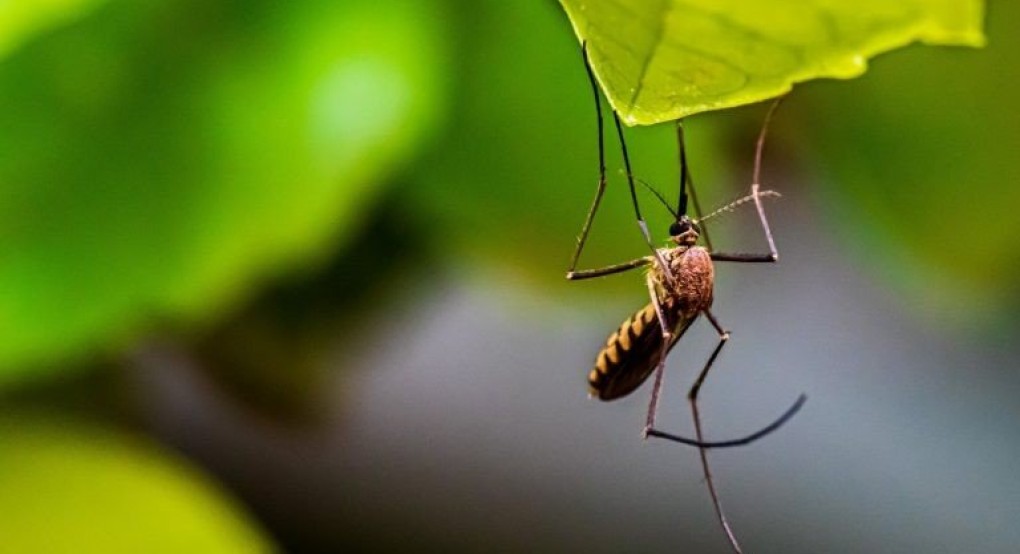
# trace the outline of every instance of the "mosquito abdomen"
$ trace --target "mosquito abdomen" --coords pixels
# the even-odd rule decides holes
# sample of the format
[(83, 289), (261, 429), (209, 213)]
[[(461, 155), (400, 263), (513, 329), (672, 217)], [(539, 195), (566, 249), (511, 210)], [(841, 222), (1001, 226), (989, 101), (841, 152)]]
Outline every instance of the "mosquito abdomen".
[(598, 354), (593, 368), (588, 376), (588, 380), (591, 394), (605, 401), (616, 399), (628, 394), (640, 386), (655, 368), (661, 355), (662, 331), (654, 305), (650, 303), (625, 320), (608, 338), (604, 347)]

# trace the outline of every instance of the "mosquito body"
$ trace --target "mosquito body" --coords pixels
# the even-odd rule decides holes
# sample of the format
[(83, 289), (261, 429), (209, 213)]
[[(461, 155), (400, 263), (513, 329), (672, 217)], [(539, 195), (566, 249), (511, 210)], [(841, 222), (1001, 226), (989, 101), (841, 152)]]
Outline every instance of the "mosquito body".
[[(709, 252), (703, 247), (695, 245), (698, 235), (697, 227), (687, 218), (676, 228), (680, 233), (672, 237), (677, 246), (658, 249), (657, 255), (644, 258), (650, 269), (647, 276), (651, 293), (655, 296), (664, 320), (660, 320), (655, 301), (651, 302), (625, 321), (608, 339), (605, 346), (599, 353), (588, 379), (592, 394), (602, 400), (611, 400), (625, 396), (641, 385), (662, 361), (663, 352), (667, 353), (700, 314), (711, 307), (713, 298), (714, 268)], [(666, 268), (654, 263), (660, 259), (664, 261)], [(667, 280), (667, 272), (672, 278)]]
[[(654, 248), (638, 205), (635, 183), (619, 118), (613, 111), (638, 227), (652, 251), (649, 255), (626, 262), (601, 268), (577, 270), (578, 261), (606, 186), (603, 132), (599, 92), (585, 46), (583, 50), (586, 68), (594, 91), (599, 133), (600, 176), (596, 195), (584, 224), (567, 275), (570, 280), (595, 278), (643, 267), (647, 269), (645, 278), (651, 302), (627, 319), (608, 338), (588, 375), (588, 382), (592, 396), (607, 401), (625, 397), (655, 373), (643, 436), (660, 438), (698, 447), (705, 479), (717, 518), (735, 552), (742, 552), (726, 518), (717, 494), (707, 458), (707, 449), (749, 444), (779, 428), (801, 408), (806, 398), (803, 394), (776, 420), (753, 434), (733, 440), (709, 441), (704, 438), (698, 403), (698, 395), (708, 373), (730, 336), (712, 313), (714, 294), (714, 262), (775, 263), (778, 255), (761, 199), (779, 194), (759, 188), (761, 157), (768, 123), (778, 103), (769, 110), (757, 141), (753, 179), (750, 194), (702, 218), (688, 169), (682, 124), (677, 122), (680, 174), (679, 195), (675, 211), (654, 189), (650, 189), (675, 218), (669, 229), (671, 245), (665, 248)], [(656, 417), (667, 355), (693, 323), (703, 314), (718, 334), (719, 340), (688, 392), (696, 436), (691, 438), (665, 432), (656, 427)], [(705, 220), (749, 202), (754, 203), (770, 252), (759, 254), (715, 252), (702, 225)], [(698, 220), (687, 216), (689, 191)], [(697, 245), (702, 238), (707, 246)]]

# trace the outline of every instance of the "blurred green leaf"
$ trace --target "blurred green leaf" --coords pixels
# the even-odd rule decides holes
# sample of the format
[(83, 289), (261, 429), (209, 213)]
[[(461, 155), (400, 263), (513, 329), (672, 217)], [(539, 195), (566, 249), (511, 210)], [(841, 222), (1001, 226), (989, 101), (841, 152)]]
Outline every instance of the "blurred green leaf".
[(70, 21), (85, 14), (90, 10), (105, 2), (107, 0), (0, 0), (0, 59), (37, 33)]
[(83, 553), (163, 553), (253, 553), (273, 550), (262, 532), (207, 480), (191, 468), (144, 443), (112, 432), (65, 421), (56, 421), (38, 417), (17, 417), (7, 414), (0, 422), (0, 550), (11, 552)]
[(361, 214), (379, 193), (378, 186), (417, 146), (439, 116), (444, 75), (441, 12), (432, 2), (373, 1), (289, 3), (179, 0), (171, 2), (136, 2), (124, 0), (110, 3), (78, 23), (22, 48), (0, 68), (0, 195), (0, 385), (101, 345), (124, 343), (158, 319), (207, 320), (265, 277), (307, 260), (340, 243), (361, 225)]
[(972, 0), (670, 0), (637, 0), (613, 2), (561, 0), (580, 40), (587, 41), (592, 65), (611, 103), (627, 123), (647, 125), (676, 119), (695, 113), (757, 102), (786, 93), (794, 83), (824, 77), (856, 78), (866, 70), (868, 58), (919, 40), (929, 44), (982, 45), (983, 0)]
[(951, 326), (972, 325), (982, 319), (987, 328), (1020, 301), (1020, 219), (1015, 215), (1020, 201), (1020, 167), (1013, 161), (1020, 148), (1020, 113), (1016, 109), (1015, 83), (1020, 79), (1020, 39), (1012, 25), (1020, 16), (1020, 3), (999, 2), (989, 24), (989, 47), (977, 52), (915, 48), (877, 62), (867, 78), (850, 83), (824, 84), (806, 88), (796, 100), (801, 110), (790, 110), (807, 135), (797, 156), (812, 163), (821, 178), (815, 183), (843, 232), (847, 249), (876, 272), (898, 284), (901, 301)]

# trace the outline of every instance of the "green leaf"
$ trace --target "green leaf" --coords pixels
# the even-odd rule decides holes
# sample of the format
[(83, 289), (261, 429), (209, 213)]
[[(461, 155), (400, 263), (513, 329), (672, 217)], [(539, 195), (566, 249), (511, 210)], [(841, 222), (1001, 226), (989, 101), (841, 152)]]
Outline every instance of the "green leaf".
[(198, 472), (146, 443), (104, 430), (62, 420), (56, 421), (38, 417), (17, 417), (7, 414), (0, 421), (0, 551), (11, 552), (79, 553), (84, 552), (124, 553), (147, 552), (253, 553), (272, 551), (267, 539), (239, 508)]
[(80, 17), (107, 0), (2, 0), (0, 4), (0, 58), (1, 58), (38, 33)]
[(818, 78), (852, 78), (865, 72), (868, 58), (916, 41), (932, 44), (983, 46), (983, 0), (626, 0), (608, 1), (561, 0), (579, 39), (587, 43), (592, 66), (614, 108), (628, 124), (650, 125), (701, 112), (754, 103), (786, 93), (795, 83)]
[(443, 77), (441, 21), (431, 3), (394, 0), (288, 3), (179, 0), (160, 2), (118, 1), (16, 52), (0, 66), (0, 227), (0, 384), (45, 369), (59, 370), (70, 356), (122, 345), (159, 322), (189, 323), (208, 321), (267, 278), (306, 264), (328, 249), (337, 247), (361, 225), (361, 213), (381, 193), (380, 185), (412, 154), (438, 118)]

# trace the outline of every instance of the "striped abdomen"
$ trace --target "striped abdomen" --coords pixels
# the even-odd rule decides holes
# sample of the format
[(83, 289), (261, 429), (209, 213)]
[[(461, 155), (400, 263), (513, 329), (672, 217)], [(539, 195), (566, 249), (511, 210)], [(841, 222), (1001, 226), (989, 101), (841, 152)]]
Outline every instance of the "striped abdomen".
[[(630, 317), (607, 339), (605, 347), (597, 355), (595, 365), (588, 377), (591, 393), (602, 400), (611, 400), (627, 395), (641, 385), (658, 365), (662, 352), (662, 330), (653, 304), (650, 303)], [(677, 322), (673, 337), (673, 344), (694, 318)], [(669, 306), (662, 306), (669, 318), (677, 316)]]

